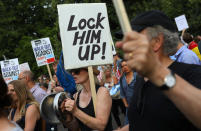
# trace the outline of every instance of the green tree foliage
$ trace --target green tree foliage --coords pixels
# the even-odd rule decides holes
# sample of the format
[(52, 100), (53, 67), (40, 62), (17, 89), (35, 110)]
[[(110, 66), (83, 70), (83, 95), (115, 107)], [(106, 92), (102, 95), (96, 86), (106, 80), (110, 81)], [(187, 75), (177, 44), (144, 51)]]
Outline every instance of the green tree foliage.
[[(156, 10), (160, 10), (162, 11), (169, 16), (172, 20), (174, 23), (174, 18), (180, 15), (185, 14), (190, 28), (188, 30), (186, 30), (195, 35), (201, 34), (201, 31), (199, 30), (201, 27), (200, 21), (201, 17), (201, 12), (200, 14), (201, 8), (201, 1), (199, 0), (141, 0), (143, 1), (137, 0), (131, 5), (133, 5), (130, 9), (129, 14), (130, 18), (141, 12), (155, 9)], [(132, 3), (127, 3), (130, 4)], [(133, 13), (130, 13), (131, 12)]]
[[(61, 43), (57, 40), (58, 24), (57, 4), (70, 3), (78, 2), (85, 3), (97, 3), (102, 2), (106, 3), (109, 19), (110, 24), (111, 32), (113, 36), (116, 31), (120, 30), (120, 27), (112, 1), (106, 0), (34, 0), (30, 1), (22, 0), (0, 0), (0, 46), (1, 44), (0, 53), (0, 60), (3, 60), (3, 54), (8, 58), (19, 58), (20, 63), (28, 62), (32, 70), (38, 75), (42, 73), (47, 73), (46, 67), (37, 67), (30, 41), (36, 39), (47, 37), (50, 37), (51, 42), (53, 47), (56, 58), (58, 59), (60, 54), (61, 48)], [(188, 31), (194, 35), (201, 34), (201, 22), (200, 24), (201, 18), (201, 0), (124, 0), (125, 5), (129, 18), (131, 19), (138, 14), (150, 10), (160, 10), (166, 13), (172, 20), (174, 23), (174, 18), (180, 15), (185, 14), (188, 21), (189, 27)], [(114, 41), (117, 40), (113, 37)]]
[(30, 42), (32, 40), (46, 37), (50, 37), (51, 42), (53, 47), (55, 51), (55, 54), (57, 57), (61, 49), (61, 45), (57, 39), (57, 30), (58, 30), (56, 21), (57, 19), (57, 12), (55, 4), (53, 9), (52, 7), (53, 3), (49, 0), (36, 0), (32, 1), (16, 0), (7, 0), (5, 1), (0, 1), (0, 20), (1, 18), (0, 25), (1, 25), (0, 30), (1, 35), (0, 38), (1, 47), (0, 56), (1, 60), (3, 59), (2, 57), (3, 53), (7, 58), (19, 58), (19, 63), (28, 62), (32, 70), (37, 74), (42, 72), (47, 73), (45, 66), (41, 67), (37, 67), (37, 66)]

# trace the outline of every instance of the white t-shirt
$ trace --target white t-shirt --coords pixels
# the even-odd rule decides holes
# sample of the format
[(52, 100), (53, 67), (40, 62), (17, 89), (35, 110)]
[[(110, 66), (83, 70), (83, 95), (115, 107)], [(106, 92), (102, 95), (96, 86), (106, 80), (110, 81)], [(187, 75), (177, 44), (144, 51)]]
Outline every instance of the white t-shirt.
[(12, 122), (16, 127), (9, 131), (24, 131), (20, 128), (22, 127), (19, 127), (19, 125), (12, 121)]

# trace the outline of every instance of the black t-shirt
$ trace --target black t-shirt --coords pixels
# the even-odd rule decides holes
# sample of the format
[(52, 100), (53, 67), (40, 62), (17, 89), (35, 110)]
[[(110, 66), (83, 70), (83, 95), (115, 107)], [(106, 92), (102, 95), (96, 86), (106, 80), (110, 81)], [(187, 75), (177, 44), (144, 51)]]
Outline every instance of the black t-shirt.
[[(95, 114), (93, 104), (92, 97), (88, 105), (84, 108), (83, 108), (79, 106), (80, 96), (81, 91), (79, 92), (78, 93), (76, 104), (78, 108), (87, 114), (93, 117), (95, 117)], [(86, 125), (83, 124), (85, 123), (83, 123), (78, 119), (77, 119), (79, 123), (79, 128), (80, 126), (81, 131), (91, 131), (93, 130)], [(104, 130), (105, 131), (112, 131), (112, 120), (110, 115), (108, 121), (108, 122)], [(97, 91), (99, 87), (97, 85), (96, 87), (96, 91)]]
[[(138, 76), (136, 82), (134, 93), (131, 102), (128, 112), (129, 126), (129, 130), (132, 131), (199, 131), (190, 121), (185, 118), (185, 117), (168, 98), (156, 87), (149, 81), (145, 83), (143, 77)], [(187, 64), (175, 62), (168, 67), (172, 70), (177, 74), (181, 76), (184, 79), (196, 87), (201, 89), (201, 66)]]

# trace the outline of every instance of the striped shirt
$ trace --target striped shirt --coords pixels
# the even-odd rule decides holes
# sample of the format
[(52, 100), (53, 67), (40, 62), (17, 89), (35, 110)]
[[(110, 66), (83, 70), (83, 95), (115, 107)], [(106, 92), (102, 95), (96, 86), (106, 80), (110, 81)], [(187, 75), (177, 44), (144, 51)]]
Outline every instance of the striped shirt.
[(42, 88), (39, 88), (41, 87), (37, 84), (35, 84), (33, 88), (30, 89), (30, 91), (36, 100), (37, 101), (40, 103), (42, 100), (47, 94)]

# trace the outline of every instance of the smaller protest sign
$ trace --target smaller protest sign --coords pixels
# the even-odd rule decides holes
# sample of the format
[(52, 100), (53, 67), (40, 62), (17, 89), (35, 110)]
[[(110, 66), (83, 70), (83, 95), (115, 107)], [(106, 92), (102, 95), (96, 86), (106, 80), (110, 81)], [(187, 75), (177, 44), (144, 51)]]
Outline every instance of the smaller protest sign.
[(30, 68), (28, 63), (27, 62), (19, 65), (20, 71), (21, 72), (26, 71), (30, 71)]
[(46, 65), (50, 63), (53, 63), (55, 60), (54, 53), (52, 49), (51, 43), (49, 38), (43, 38), (36, 40), (32, 40), (31, 42), (33, 50), (38, 66), (41, 66)]
[(185, 29), (189, 28), (185, 15), (182, 15), (177, 17), (176, 16), (175, 21), (179, 32), (180, 31), (181, 31)]
[(10, 81), (17, 80), (18, 78), (18, 76), (20, 72), (19, 67), (19, 63), (17, 58), (8, 60), (2, 61), (0, 61), (1, 65), (1, 67), (2, 75), (6, 83), (9, 83)]

